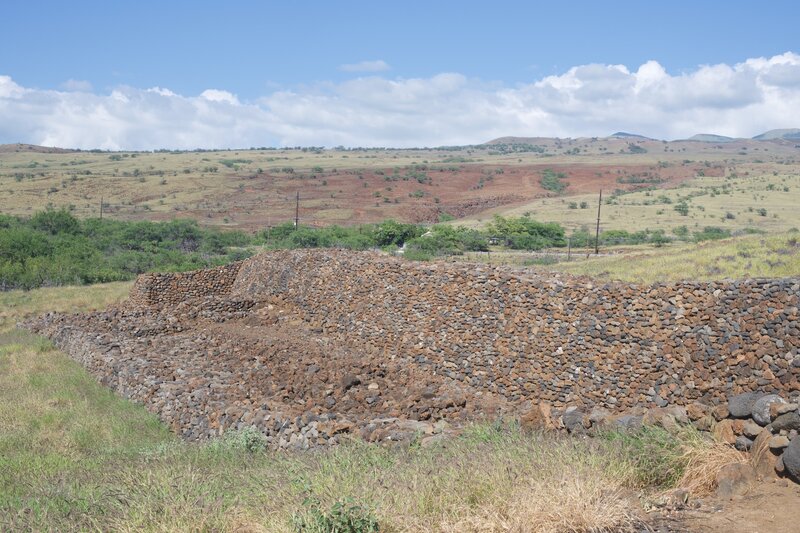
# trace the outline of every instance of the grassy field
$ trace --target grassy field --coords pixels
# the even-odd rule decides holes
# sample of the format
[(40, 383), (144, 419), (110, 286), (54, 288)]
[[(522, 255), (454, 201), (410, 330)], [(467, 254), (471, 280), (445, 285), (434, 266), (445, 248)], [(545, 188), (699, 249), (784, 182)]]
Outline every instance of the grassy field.
[(4, 293), (0, 302), (6, 314), (0, 335), (0, 530), (231, 531), (353, 531), (523, 531), (546, 532), (631, 530), (643, 516), (640, 501), (678, 484), (692, 486), (698, 494), (710, 488), (715, 470), (708, 465), (743, 460), (740, 456), (690, 433), (673, 435), (653, 427), (634, 434), (614, 434), (589, 442), (521, 431), (512, 424), (475, 425), (447, 443), (391, 449), (355, 443), (319, 453), (278, 453), (261, 450), (260, 441), (247, 432), (230, 434), (209, 444), (186, 444), (175, 438), (151, 413), (112, 394), (44, 339), (11, 328), (21, 318), (51, 306), (82, 311), (118, 301), (127, 286), (115, 284), (79, 289), (42, 289), (24, 293)]
[(669, 244), (658, 248), (651, 245), (613, 247), (601, 250), (601, 256), (595, 256), (593, 250), (581, 249), (574, 250), (571, 260), (567, 261), (566, 253), (560, 249), (553, 253), (537, 253), (514, 251), (497, 251), (490, 253), (467, 253), (461, 257), (456, 256), (450, 259), (477, 262), (485, 262), (523, 267), (544, 272), (561, 272), (587, 276), (602, 280), (619, 280), (629, 282), (652, 283), (669, 281), (739, 279), (753, 277), (800, 277), (800, 231), (779, 234), (749, 235), (714, 241)]
[[(605, 191), (601, 215), (601, 230), (623, 230), (630, 231), (664, 229), (669, 235), (676, 227), (685, 226), (691, 231), (701, 229), (706, 226), (717, 226), (733, 231), (753, 228), (778, 232), (800, 227), (800, 172), (794, 171), (785, 174), (786, 169), (765, 172), (749, 171), (752, 175), (743, 175), (729, 172), (725, 178), (698, 177), (671, 189), (660, 189), (613, 195), (612, 191)], [(555, 198), (543, 198), (527, 204), (509, 209), (500, 208), (453, 223), (470, 227), (481, 227), (491, 220), (491, 215), (495, 213), (505, 216), (521, 216), (525, 214), (536, 220), (558, 222), (569, 230), (594, 229), (597, 217), (598, 194), (592, 194)], [(686, 214), (681, 214), (679, 205), (683, 202), (687, 207)], [(571, 202), (579, 206), (570, 208)], [(586, 208), (580, 207), (585, 202)]]
[(671, 245), (664, 247), (569, 263), (560, 263), (554, 267), (559, 271), (591, 276), (597, 278), (651, 283), (660, 281), (737, 279), (755, 277), (800, 277), (800, 233), (793, 233), (767, 236), (754, 235), (697, 244)]

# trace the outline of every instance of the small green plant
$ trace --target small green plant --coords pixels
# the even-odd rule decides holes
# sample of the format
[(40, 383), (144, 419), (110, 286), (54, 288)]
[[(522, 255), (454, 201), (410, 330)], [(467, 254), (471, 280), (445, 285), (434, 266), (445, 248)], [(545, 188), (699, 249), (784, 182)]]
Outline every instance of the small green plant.
[[(634, 431), (612, 431), (603, 435), (607, 443), (622, 456), (632, 469), (633, 477), (640, 486), (645, 487), (673, 488), (683, 475), (685, 467), (682, 445), (683, 435), (677, 435), (657, 426), (644, 426)], [(685, 438), (694, 437), (690, 429), (684, 429)]]
[(256, 428), (251, 426), (240, 430), (228, 431), (224, 433), (222, 437), (209, 443), (209, 449), (215, 452), (234, 451), (243, 451), (251, 453), (259, 453), (265, 451), (267, 447), (267, 442), (265, 436)]
[(292, 523), (294, 530), (298, 533), (376, 533), (380, 531), (378, 521), (370, 509), (353, 501), (349, 498), (335, 502), (330, 509), (324, 510), (318, 500), (314, 498), (308, 498), (304, 503), (306, 510), (293, 514)]

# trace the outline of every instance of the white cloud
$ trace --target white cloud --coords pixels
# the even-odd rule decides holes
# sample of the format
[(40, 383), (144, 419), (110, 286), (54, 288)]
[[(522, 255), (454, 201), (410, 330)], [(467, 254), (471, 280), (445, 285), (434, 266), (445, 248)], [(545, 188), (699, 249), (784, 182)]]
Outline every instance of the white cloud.
[(788, 53), (768, 58), (753, 58), (734, 65), (703, 65), (690, 72), (671, 75), (657, 61), (649, 61), (633, 70), (621, 65), (579, 65), (559, 74), (514, 87), (491, 85), (452, 72), (426, 78), (393, 78), (373, 76), (273, 92), (253, 101), (242, 101), (233, 93), (219, 89), (208, 89), (196, 96), (181, 95), (162, 87), (143, 89), (119, 86), (109, 94), (80, 91), (54, 91), (22, 87), (9, 76), (0, 76), (0, 142), (26, 142), (63, 147), (129, 149), (319, 145), (376, 146), (428, 146), (477, 143), (499, 136), (594, 136), (624, 130), (661, 138), (683, 138), (699, 132), (746, 137), (777, 127), (800, 127), (800, 55)]
[(10, 99), (14, 98), (18, 98), (25, 94), (25, 89), (15, 83), (11, 77), (0, 75), (0, 98)]
[(363, 61), (351, 64), (344, 64), (339, 67), (340, 70), (346, 72), (365, 72), (372, 73), (390, 70), (390, 66), (383, 60), (374, 60), (370, 61)]
[(73, 92), (90, 92), (94, 89), (92, 85), (89, 81), (81, 80), (69, 79), (61, 84), (60, 87), (65, 90)]
[(201, 97), (209, 101), (216, 102), (224, 102), (233, 105), (239, 105), (238, 98), (233, 94), (227, 91), (214, 89), (207, 89), (201, 93)]

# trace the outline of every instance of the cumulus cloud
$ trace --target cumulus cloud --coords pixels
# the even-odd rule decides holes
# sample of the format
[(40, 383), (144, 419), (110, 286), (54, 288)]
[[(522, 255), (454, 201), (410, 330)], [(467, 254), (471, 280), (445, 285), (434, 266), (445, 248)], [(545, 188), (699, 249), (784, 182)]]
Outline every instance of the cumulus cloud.
[(351, 64), (344, 64), (339, 67), (340, 70), (346, 72), (363, 72), (372, 73), (390, 70), (390, 66), (383, 60), (374, 60), (370, 61), (363, 61)]
[(451, 72), (423, 78), (392, 78), (376, 75), (270, 93), (249, 102), (224, 89), (208, 89), (195, 96), (178, 94), (164, 87), (147, 88), (117, 87), (107, 95), (83, 90), (45, 90), (22, 87), (9, 76), (0, 75), (0, 142), (24, 142), (65, 147), (123, 149), (324, 145), (408, 147), (479, 143), (497, 136), (599, 136), (622, 130), (663, 138), (684, 138), (699, 132), (748, 137), (772, 128), (800, 126), (800, 55), (791, 52), (767, 58), (752, 58), (737, 64), (703, 65), (687, 73), (670, 74), (656, 61), (649, 61), (632, 70), (622, 65), (593, 64), (576, 66), (558, 74), (513, 87), (492, 85)]

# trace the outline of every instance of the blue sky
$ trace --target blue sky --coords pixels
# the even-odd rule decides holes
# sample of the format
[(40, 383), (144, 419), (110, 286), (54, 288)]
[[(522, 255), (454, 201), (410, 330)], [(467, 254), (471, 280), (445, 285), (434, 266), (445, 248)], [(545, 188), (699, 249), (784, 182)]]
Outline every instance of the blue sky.
[[(590, 65), (624, 67), (631, 76), (651, 60), (661, 66), (664, 80), (684, 80), (701, 72), (705, 66), (724, 65), (734, 69), (752, 59), (785, 57), (772, 63), (794, 65), (793, 53), (800, 53), (797, 37), (800, 9), (795, 2), (596, 2), (545, 3), (521, 2), (203, 2), (37, 2), (5, 0), (0, 38), (0, 76), (7, 78), (0, 106), (0, 142), (45, 140), (133, 148), (171, 141), (168, 135), (146, 139), (147, 124), (131, 122), (137, 111), (152, 117), (164, 112), (187, 128), (198, 121), (198, 98), (205, 93), (220, 114), (200, 128), (206, 135), (176, 137), (174, 147), (226, 142), (220, 132), (211, 135), (215, 122), (239, 129), (230, 141), (264, 140), (260, 144), (308, 143), (415, 144), (480, 141), (507, 128), (509, 134), (552, 135), (608, 134), (603, 128), (650, 127), (649, 135), (680, 135), (691, 126), (744, 136), (754, 128), (800, 125), (744, 121), (714, 115), (707, 121), (656, 128), (657, 117), (637, 123), (629, 118), (634, 109), (608, 108), (608, 117), (589, 116), (584, 124), (569, 117), (583, 108), (561, 105), (568, 100), (594, 94), (596, 106), (627, 98), (614, 69), (588, 71), (569, 82), (584, 88), (582, 93), (566, 94), (564, 83), (527, 91), (550, 77), (566, 77), (573, 68)], [(44, 99), (52, 106), (75, 105), (75, 114), (106, 115), (106, 135), (99, 135), (93, 121), (94, 134), (21, 127), (26, 111), (47, 115)], [(721, 83), (740, 87), (734, 95), (724, 86), (721, 101), (728, 109), (741, 111), (766, 97), (755, 95), (744, 80), (721, 77)], [(427, 112), (424, 99), (455, 102), (450, 114), (425, 122), (427, 133), (416, 137), (412, 124)], [(346, 130), (334, 131), (342, 116), (315, 124), (311, 117), (328, 114), (337, 107), (347, 107), (346, 117), (360, 116)], [(502, 114), (532, 115), (525, 120), (491, 121), (489, 108), (498, 106)], [(236, 117), (258, 114), (276, 126), (259, 128)], [(717, 109), (712, 95), (705, 94), (688, 103)], [(456, 118), (474, 106), (481, 118), (473, 124)], [(115, 93), (128, 99), (128, 109), (106, 100)], [(557, 102), (539, 105), (555, 90), (561, 92)], [(36, 102), (34, 109), (19, 105), (25, 97)], [(67, 120), (51, 109), (50, 120)], [(157, 89), (162, 100), (153, 101), (150, 90)], [(300, 109), (299, 104), (311, 101), (311, 107)], [(289, 106), (293, 113), (277, 117)], [(774, 117), (789, 118), (782, 109)], [(794, 72), (780, 74), (794, 80)]]

